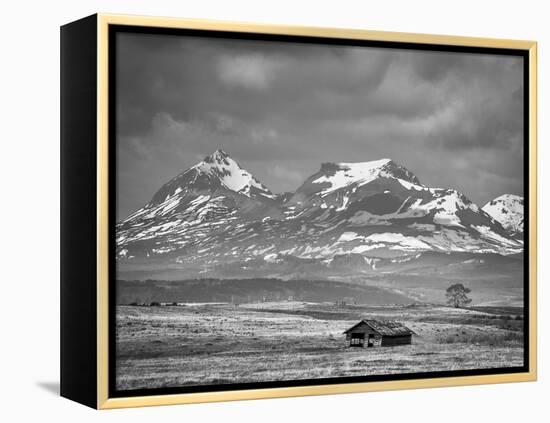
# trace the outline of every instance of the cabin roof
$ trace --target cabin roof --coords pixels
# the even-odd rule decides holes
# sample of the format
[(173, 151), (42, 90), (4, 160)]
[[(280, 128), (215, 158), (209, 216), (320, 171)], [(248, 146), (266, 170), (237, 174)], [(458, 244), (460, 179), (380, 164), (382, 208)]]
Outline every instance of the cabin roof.
[(364, 324), (370, 327), (374, 331), (381, 335), (386, 336), (402, 336), (415, 334), (413, 331), (402, 324), (398, 322), (392, 321), (388, 321), (368, 320), (364, 319), (345, 331), (344, 333), (348, 333), (354, 329), (358, 326)]

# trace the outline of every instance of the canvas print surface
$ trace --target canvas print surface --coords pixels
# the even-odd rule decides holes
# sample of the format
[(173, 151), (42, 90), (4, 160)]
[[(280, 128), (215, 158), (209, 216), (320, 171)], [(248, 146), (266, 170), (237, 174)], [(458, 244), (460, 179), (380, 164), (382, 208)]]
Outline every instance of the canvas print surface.
[(116, 35), (116, 254), (116, 304), (115, 387), (120, 391), (341, 378), (520, 367), (524, 365), (524, 66), (521, 56), (274, 41), (262, 41), (124, 32)]

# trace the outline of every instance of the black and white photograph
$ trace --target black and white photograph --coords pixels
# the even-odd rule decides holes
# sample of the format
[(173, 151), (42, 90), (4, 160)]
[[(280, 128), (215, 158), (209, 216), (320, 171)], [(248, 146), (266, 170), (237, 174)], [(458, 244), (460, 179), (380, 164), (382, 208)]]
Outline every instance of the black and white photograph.
[(464, 372), (506, 372), (526, 366), (526, 259), (523, 234), (528, 228), (525, 170), (525, 56), (517, 54), (361, 43), (327, 43), (299, 40), (139, 32), (116, 32), (114, 103), (115, 217), (112, 227), (115, 301), (114, 387), (121, 392), (176, 388), (218, 389), (267, 383), (328, 383), (414, 375), (450, 376)]

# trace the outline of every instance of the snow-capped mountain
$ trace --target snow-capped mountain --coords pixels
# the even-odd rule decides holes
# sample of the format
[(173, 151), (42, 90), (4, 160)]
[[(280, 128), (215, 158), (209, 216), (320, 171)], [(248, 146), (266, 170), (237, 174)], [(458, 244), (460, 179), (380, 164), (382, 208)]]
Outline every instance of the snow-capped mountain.
[(427, 187), (410, 171), (389, 159), (357, 163), (325, 163), (294, 192), (276, 196), (224, 152), (218, 151), (164, 185), (148, 204), (116, 226), (117, 257), (121, 266), (142, 265), (153, 262), (207, 275), (223, 266), (242, 272), (248, 268), (271, 267), (285, 263), (286, 268), (296, 268), (299, 261), (302, 274), (308, 275), (303, 261), (329, 266), (342, 261), (342, 256), (353, 256), (372, 268), (378, 257), (390, 257), (421, 252), (452, 252), (514, 254), (522, 251), (522, 242), (510, 236), (500, 223), (456, 190)]
[(406, 251), (417, 250), (495, 252), (512, 252), (521, 247), (515, 240), (507, 239), (502, 226), (461, 193), (453, 189), (433, 188), (424, 186), (413, 173), (389, 159), (360, 163), (326, 163), (298, 189), (293, 197), (285, 204), (287, 217), (307, 217), (312, 221), (331, 221), (349, 229), (338, 239), (354, 246), (351, 253), (364, 253), (381, 247)]
[(505, 194), (496, 198), (484, 205), (482, 209), (502, 225), (511, 236), (523, 236), (524, 226), (524, 200), (521, 196), (510, 194)]
[[(122, 222), (118, 226), (122, 233), (137, 227), (139, 232), (147, 228), (157, 234), (158, 230), (153, 230), (162, 222), (162, 227), (167, 229), (176, 226), (187, 227), (202, 221), (230, 215), (236, 210), (240, 209), (252, 211), (256, 209), (260, 212), (274, 203), (276, 196), (272, 193), (248, 171), (244, 169), (224, 151), (218, 150), (197, 164), (186, 170), (162, 186), (154, 195), (151, 201), (143, 207), (130, 215)], [(165, 227), (166, 222), (170, 225)], [(175, 216), (179, 217), (174, 221)]]
[(324, 197), (331, 193), (343, 188), (355, 188), (362, 186), (379, 178), (390, 178), (399, 179), (414, 184), (420, 185), (420, 181), (410, 171), (388, 159), (382, 159), (374, 161), (358, 163), (324, 163), (319, 171), (307, 179), (301, 187), (297, 189), (297, 194), (314, 195), (318, 195)]
[(172, 196), (181, 192), (192, 190), (206, 190), (210, 191), (222, 188), (225, 188), (240, 194), (243, 194), (251, 198), (263, 197), (272, 199), (276, 197), (260, 182), (248, 171), (240, 167), (240, 165), (222, 150), (217, 150), (212, 154), (204, 159), (204, 160), (183, 172), (164, 185), (155, 195), (152, 200), (152, 203), (156, 204), (164, 202)]

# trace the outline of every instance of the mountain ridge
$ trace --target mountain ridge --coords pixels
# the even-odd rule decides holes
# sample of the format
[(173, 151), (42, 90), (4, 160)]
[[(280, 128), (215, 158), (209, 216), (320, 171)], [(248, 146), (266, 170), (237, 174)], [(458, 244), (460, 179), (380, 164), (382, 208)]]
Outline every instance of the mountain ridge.
[(184, 268), (191, 266), (206, 274), (221, 265), (240, 263), (245, 272), (247, 263), (255, 260), (293, 262), (291, 257), (323, 263), (343, 255), (357, 255), (368, 257), (431, 251), (516, 254), (523, 250), (522, 240), (511, 235), (500, 222), (455, 189), (427, 187), (409, 170), (389, 159), (355, 163), (323, 163), (318, 171), (305, 180), (295, 192), (276, 195), (222, 150), (217, 151), (163, 185), (146, 205), (116, 225), (117, 259), (125, 264), (155, 262), (169, 263)]

